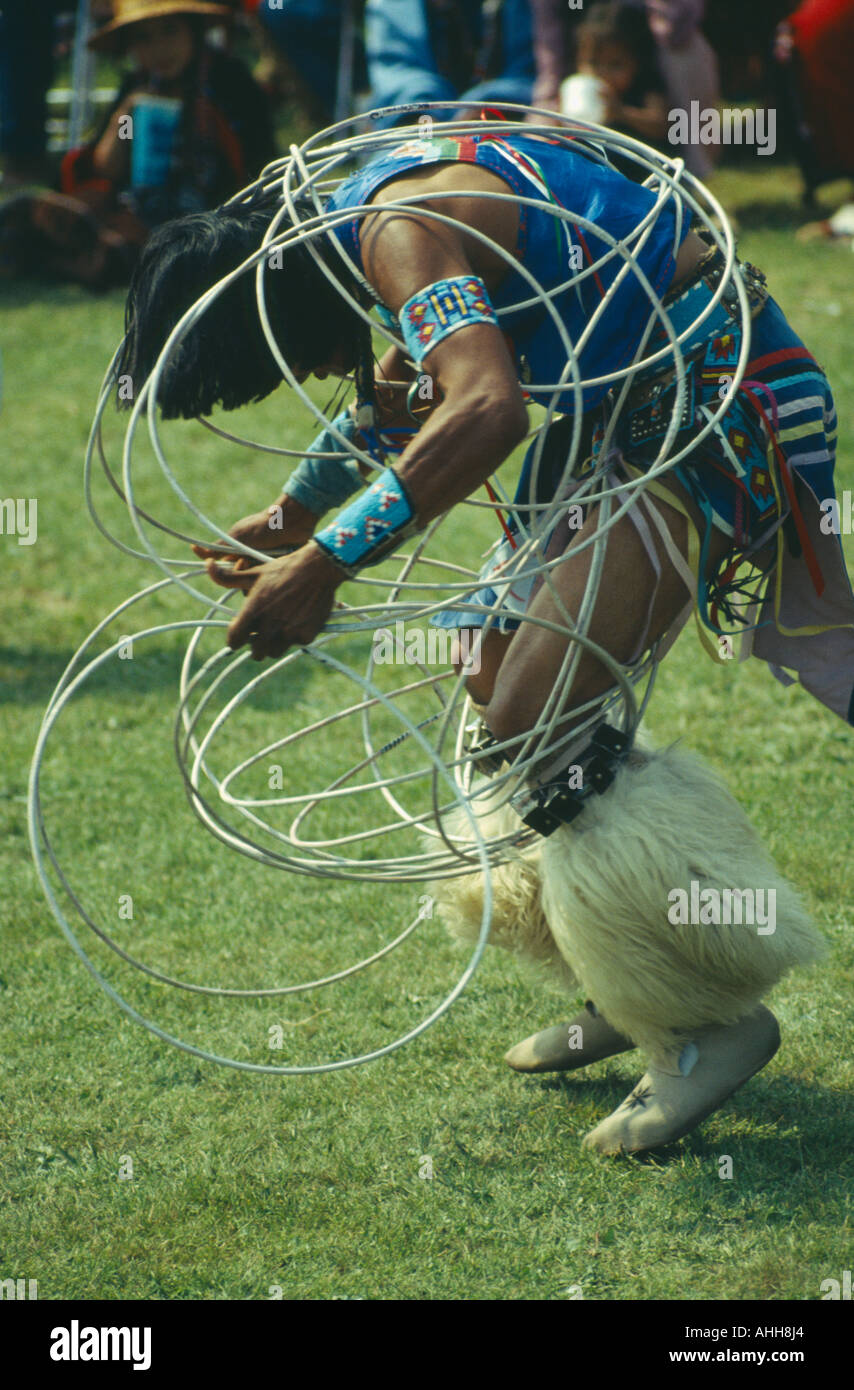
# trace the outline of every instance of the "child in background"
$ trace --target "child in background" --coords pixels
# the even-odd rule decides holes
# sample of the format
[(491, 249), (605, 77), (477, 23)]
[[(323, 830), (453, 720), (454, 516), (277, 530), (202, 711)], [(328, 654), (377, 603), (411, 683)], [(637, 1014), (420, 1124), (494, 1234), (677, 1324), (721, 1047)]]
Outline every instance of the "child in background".
[(0, 209), (0, 262), (5, 273), (42, 273), (99, 289), (126, 283), (142, 244), (154, 226), (183, 214), (213, 208), (252, 179), (275, 154), (267, 100), (242, 63), (206, 43), (205, 28), (232, 15), (230, 6), (196, 0), (114, 0), (112, 20), (91, 36), (90, 47), (130, 59), (130, 69), (99, 135), (90, 143), (65, 155), (61, 168), (61, 195), (47, 191), (11, 200)]
[(601, 123), (612, 129), (633, 136), (653, 145), (663, 145), (666, 140), (668, 110), (664, 83), (658, 64), (656, 44), (644, 12), (623, 3), (609, 3), (598, 3), (578, 27), (576, 72), (599, 79), (605, 109)]

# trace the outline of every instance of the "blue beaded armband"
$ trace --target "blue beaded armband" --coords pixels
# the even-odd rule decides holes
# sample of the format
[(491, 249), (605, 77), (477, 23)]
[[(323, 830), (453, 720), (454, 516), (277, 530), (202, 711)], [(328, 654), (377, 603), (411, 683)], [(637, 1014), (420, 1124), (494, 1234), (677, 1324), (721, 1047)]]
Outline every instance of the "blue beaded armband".
[(334, 562), (352, 576), (363, 566), (375, 562), (395, 548), (396, 544), (414, 529), (415, 513), (411, 502), (400, 480), (392, 469), (386, 469), (375, 482), (332, 523), (314, 536), (314, 540)]
[(451, 334), (465, 327), (486, 323), (497, 325), (498, 321), (482, 280), (474, 276), (461, 276), (441, 280), (419, 291), (404, 304), (399, 315), (402, 336), (411, 357), (418, 365), (435, 346)]

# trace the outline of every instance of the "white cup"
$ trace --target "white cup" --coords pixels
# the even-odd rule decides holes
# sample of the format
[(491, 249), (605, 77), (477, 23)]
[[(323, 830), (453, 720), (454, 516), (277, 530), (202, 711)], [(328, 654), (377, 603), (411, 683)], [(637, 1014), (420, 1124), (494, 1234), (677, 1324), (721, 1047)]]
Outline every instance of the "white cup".
[(562, 83), (560, 91), (560, 107), (563, 115), (590, 122), (601, 124), (604, 120), (606, 109), (606, 98), (605, 87), (599, 78), (592, 75), (576, 73), (570, 76)]

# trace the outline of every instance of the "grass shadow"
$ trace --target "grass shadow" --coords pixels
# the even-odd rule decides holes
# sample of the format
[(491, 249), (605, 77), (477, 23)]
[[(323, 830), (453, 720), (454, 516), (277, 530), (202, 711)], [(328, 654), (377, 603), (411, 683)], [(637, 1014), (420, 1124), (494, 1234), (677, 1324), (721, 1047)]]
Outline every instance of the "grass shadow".
[[(177, 699), (178, 682), (183, 652), (156, 647), (150, 642), (145, 644), (145, 659), (110, 661), (98, 669), (82, 687), (85, 692), (133, 701), (147, 693), (173, 691)], [(0, 647), (0, 704), (45, 706), (74, 652), (73, 648), (63, 649)], [(263, 683), (250, 699), (255, 709), (281, 710), (283, 698), (299, 698), (322, 672), (318, 663), (297, 660), (277, 677)], [(230, 692), (260, 671), (264, 663), (252, 664), (249, 673), (242, 668), (226, 685)], [(340, 656), (343, 661), (348, 661), (343, 642)], [(349, 659), (356, 662), (356, 651), (349, 653)]]
[(0, 304), (3, 308), (12, 309), (42, 306), (54, 309), (58, 306), (76, 306), (87, 307), (93, 304), (113, 303), (123, 306), (127, 291), (123, 288), (95, 293), (75, 284), (38, 277), (16, 276), (12, 278), (0, 277)]
[(734, 203), (729, 209), (737, 218), (740, 230), (778, 230), (795, 232), (805, 221), (814, 219), (822, 214), (818, 208), (806, 206), (803, 202), (783, 198), (773, 201), (764, 201), (758, 200)]
[[(749, 1146), (760, 1159), (766, 1152), (778, 1162), (793, 1147), (792, 1133), (772, 1134), (750, 1132), (748, 1125), (773, 1126), (796, 1133), (800, 1166), (805, 1167), (800, 1145), (803, 1141), (809, 1150), (809, 1171), (814, 1181), (838, 1187), (841, 1197), (849, 1190), (850, 1176), (840, 1164), (840, 1150), (846, 1153), (850, 1150), (850, 1123), (840, 1113), (839, 1093), (829, 1088), (806, 1084), (784, 1077), (757, 1077), (726, 1100), (723, 1106), (681, 1139), (655, 1149), (619, 1157), (643, 1166), (662, 1167), (689, 1155), (718, 1162), (722, 1139), (713, 1142), (706, 1136), (705, 1124), (715, 1118), (733, 1124), (734, 1136), (727, 1141), (732, 1149), (735, 1141)], [(531, 1076), (541, 1091), (559, 1092), (570, 1102), (578, 1098), (578, 1088), (582, 1088), (585, 1100), (594, 1102), (602, 1120), (628, 1095), (633, 1083), (614, 1070), (599, 1076)], [(757, 1193), (764, 1190), (763, 1182), (754, 1184)], [(836, 1131), (841, 1131), (836, 1142), (832, 1137)], [(778, 1146), (771, 1156), (770, 1145)]]

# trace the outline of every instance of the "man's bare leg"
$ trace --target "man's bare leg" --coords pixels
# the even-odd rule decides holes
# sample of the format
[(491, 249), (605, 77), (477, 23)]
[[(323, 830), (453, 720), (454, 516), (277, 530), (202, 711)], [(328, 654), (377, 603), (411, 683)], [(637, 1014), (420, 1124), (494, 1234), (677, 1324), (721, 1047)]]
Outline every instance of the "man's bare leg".
[[(685, 585), (658, 535), (655, 539), (661, 571), (658, 581), (642, 541), (631, 519), (625, 516), (609, 532), (602, 578), (588, 631), (591, 639), (623, 663), (636, 654), (640, 635), (647, 626), (647, 645), (661, 637), (684, 608), (687, 596)], [(488, 705), (485, 716), (490, 731), (501, 740), (515, 738), (533, 728), (558, 677), (568, 644), (564, 635), (526, 623), (512, 640), (497, 634), (488, 633), (481, 650), (480, 671), (468, 679), (471, 697)], [(576, 1018), (529, 1036), (509, 1050), (505, 1058), (514, 1069), (529, 1072), (573, 1070), (633, 1048), (633, 1043), (588, 1006)], [(592, 545), (574, 557), (571, 546), (564, 564), (554, 571), (554, 593), (545, 585), (530, 606), (532, 616), (559, 623), (567, 621), (561, 604), (573, 619), (579, 614), (593, 559)], [(614, 678), (598, 659), (584, 651), (579, 662), (576, 677), (562, 704), (566, 712), (610, 688)], [(655, 503), (683, 557), (687, 558), (688, 522), (678, 509), (657, 501)], [(710, 563), (716, 565), (728, 547), (725, 536), (715, 536)], [(594, 513), (578, 537), (585, 540), (599, 524)]]
[[(610, 529), (605, 566), (589, 632), (592, 639), (623, 662), (632, 655), (649, 616), (648, 643), (662, 635), (683, 608), (689, 594), (657, 536), (658, 552), (662, 574), (656, 593), (656, 575), (634, 524), (627, 516)], [(516, 737), (534, 727), (560, 670), (568, 642), (562, 635), (525, 623), (520, 630), (509, 635), (490, 630), (480, 641), (478, 671), (467, 678), (467, 691), (475, 703), (486, 707), (485, 716), (490, 732), (502, 740)], [(577, 1017), (532, 1035), (511, 1048), (504, 1059), (517, 1071), (537, 1072), (574, 1070), (633, 1048), (634, 1044), (611, 1027), (589, 1003)], [(565, 624), (561, 601), (573, 618), (579, 611), (593, 558), (593, 546), (573, 556), (571, 547), (564, 564), (556, 568), (555, 584), (560, 602), (544, 587), (531, 606), (532, 615)], [(568, 710), (613, 685), (612, 677), (600, 662), (584, 653), (576, 680), (563, 706)], [(687, 520), (675, 507), (656, 502), (683, 556), (687, 556)], [(592, 516), (577, 537), (585, 540), (598, 526), (598, 516)], [(477, 630), (468, 630), (462, 649), (471, 653)], [(721, 536), (713, 552), (716, 561), (727, 547)], [(682, 492), (683, 505), (692, 507)]]
[[(625, 515), (606, 533), (607, 551), (587, 636), (622, 664), (632, 659), (645, 628), (647, 646), (661, 638), (682, 611), (689, 597), (685, 583), (670, 559), (661, 538), (652, 530), (661, 571), (658, 581), (640, 535), (631, 519)], [(493, 735), (501, 741), (522, 736), (535, 726), (559, 677), (570, 638), (527, 621), (521, 626), (497, 672), (485, 719)], [(529, 607), (530, 617), (566, 626), (566, 612), (575, 621), (580, 611), (593, 561), (594, 546), (573, 553), (579, 543), (594, 533), (599, 523), (598, 511), (589, 518), (568, 550), (564, 562), (550, 573), (553, 590), (545, 583)], [(612, 687), (612, 675), (599, 659), (585, 650), (581, 655), (573, 684), (562, 696), (561, 705), (566, 714)], [(654, 503), (681, 554), (687, 559), (688, 523), (682, 512), (657, 498)], [(709, 566), (716, 566), (730, 545), (725, 535), (713, 534)], [(569, 716), (562, 727), (569, 728), (573, 720)]]

